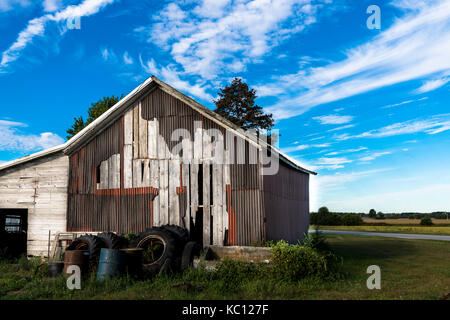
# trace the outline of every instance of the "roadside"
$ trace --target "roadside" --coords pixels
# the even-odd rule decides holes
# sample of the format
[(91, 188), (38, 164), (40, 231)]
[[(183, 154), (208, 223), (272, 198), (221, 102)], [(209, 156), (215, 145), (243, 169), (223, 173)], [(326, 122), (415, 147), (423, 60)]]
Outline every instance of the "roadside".
[[(425, 240), (431, 240), (450, 241), (450, 236), (438, 235), (415, 234), (399, 233), (375, 232), (362, 232), (354, 231), (332, 230), (323, 230), (319, 230), (324, 233), (333, 234), (346, 234), (350, 235), (371, 236), (385, 237), (394, 238), (408, 239)], [(310, 232), (315, 232), (315, 230), (310, 230)]]

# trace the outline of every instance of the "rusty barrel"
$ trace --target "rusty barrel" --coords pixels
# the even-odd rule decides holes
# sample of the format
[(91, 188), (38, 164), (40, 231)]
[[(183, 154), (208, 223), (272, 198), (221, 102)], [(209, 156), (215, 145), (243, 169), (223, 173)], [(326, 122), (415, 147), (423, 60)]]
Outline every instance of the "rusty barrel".
[(141, 248), (129, 248), (125, 249), (121, 249), (125, 254), (126, 270), (129, 275), (133, 277), (137, 277), (138, 278), (142, 276), (143, 270), (143, 249)]
[(119, 250), (110, 249), (102, 248), (100, 254), (97, 276), (96, 280), (103, 280), (108, 277), (113, 278), (119, 276), (125, 272), (126, 262), (126, 255), (123, 251)]
[(64, 256), (64, 274), (67, 274), (67, 268), (72, 265), (76, 265), (80, 267), (81, 272), (85, 274), (88, 269), (89, 261), (89, 251), (85, 250), (66, 250)]

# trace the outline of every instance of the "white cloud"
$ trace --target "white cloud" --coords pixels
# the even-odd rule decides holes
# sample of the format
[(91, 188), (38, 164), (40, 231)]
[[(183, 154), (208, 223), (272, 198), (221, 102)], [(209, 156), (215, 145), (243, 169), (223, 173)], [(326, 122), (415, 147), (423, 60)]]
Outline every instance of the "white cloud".
[(340, 165), (353, 162), (353, 161), (345, 157), (331, 157), (329, 158), (321, 158), (317, 159), (316, 164), (321, 165)]
[(30, 6), (31, 4), (32, 3), (28, 0), (0, 0), (0, 12), (4, 12), (9, 11), (18, 7), (24, 8)]
[(353, 120), (353, 116), (349, 116), (331, 115), (327, 115), (323, 116), (319, 116), (312, 118), (323, 124), (343, 124), (351, 122)]
[[(136, 32), (165, 50), (169, 51), (184, 73), (191, 75), (199, 75), (204, 79), (211, 80), (228, 71), (238, 72), (245, 71), (247, 63), (256, 62), (273, 47), (316, 21), (317, 10), (321, 6), (323, 1), (303, 0), (241, 0), (237, 1), (219, 0), (204, 0), (192, 8), (192, 2), (180, 2), (168, 4), (162, 11), (154, 15), (152, 25), (136, 28)], [(264, 94), (264, 89), (260, 88), (260, 94)]]
[(26, 127), (27, 125), (22, 123), (3, 120), (0, 120), (0, 151), (12, 151), (25, 152), (36, 151), (52, 147), (64, 143), (64, 139), (54, 133), (49, 132), (45, 132), (38, 135), (30, 134), (25, 134), (19, 131), (17, 127)]
[[(285, 148), (280, 151), (287, 153), (290, 152), (303, 150), (309, 148), (326, 148), (330, 146), (330, 143), (324, 143), (322, 144), (318, 144), (308, 145), (302, 144), (304, 145), (297, 145), (290, 147)], [(294, 144), (296, 144), (295, 142)]]
[(350, 135), (346, 133), (339, 135), (335, 135), (333, 139), (340, 141), (357, 138), (380, 138), (408, 134), (420, 133), (435, 134), (449, 130), (450, 130), (450, 114), (444, 114), (442, 115), (436, 115), (427, 119), (416, 119), (398, 123), (396, 123), (377, 129), (372, 130), (355, 135)]
[(386, 155), (391, 154), (391, 152), (376, 152), (369, 155), (359, 158), (358, 160), (362, 162), (366, 162), (374, 160), (379, 157)]
[(125, 52), (123, 56), (124, 63), (128, 65), (130, 65), (134, 63), (134, 60), (130, 57), (128, 52)]
[(415, 91), (418, 93), (423, 93), (431, 91), (441, 87), (448, 83), (450, 81), (450, 77), (446, 78), (443, 78), (432, 80), (427, 81), (420, 87)]
[(53, 12), (59, 10), (62, 6), (62, 0), (44, 0), (43, 3), (43, 5), (44, 11), (49, 12)]
[(25, 29), (20, 32), (15, 42), (7, 49), (3, 51), (0, 63), (0, 72), (5, 72), (5, 69), (13, 62), (18, 59), (23, 50), (32, 42), (34, 38), (44, 35), (47, 23), (52, 22), (58, 22), (65, 21), (70, 18), (88, 16), (96, 14), (105, 6), (114, 2), (114, 0), (85, 0), (78, 5), (69, 6), (60, 11), (53, 13), (49, 13), (38, 18), (35, 18), (29, 21)]
[(383, 108), (390, 108), (398, 106), (415, 102), (426, 100), (429, 98), (427, 97), (423, 97), (419, 99), (414, 99), (403, 101), (399, 103), (391, 104), (381, 107)]
[(280, 97), (280, 102), (266, 109), (275, 115), (277, 119), (287, 118), (301, 114), (317, 105), (338, 100), (380, 88), (416, 79), (423, 79), (450, 71), (450, 61), (448, 57), (450, 53), (450, 1), (425, 1), (414, 10), (410, 10), (401, 18), (396, 20), (392, 26), (376, 36), (370, 41), (347, 51), (345, 60), (328, 64), (324, 66), (303, 68), (296, 73), (277, 77), (275, 85), (284, 87), (287, 96)]
[(328, 130), (326, 131), (329, 132), (330, 132), (342, 130), (354, 127), (355, 125), (353, 124), (348, 125), (342, 126)]

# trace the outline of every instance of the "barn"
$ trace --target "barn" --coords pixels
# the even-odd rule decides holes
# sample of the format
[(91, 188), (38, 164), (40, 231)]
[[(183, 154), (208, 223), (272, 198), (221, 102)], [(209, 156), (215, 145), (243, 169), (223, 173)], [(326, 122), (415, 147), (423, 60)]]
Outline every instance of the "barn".
[(309, 175), (316, 173), (306, 169), (258, 136), (244, 131), (212, 111), (157, 78), (152, 76), (65, 144), (0, 165), (0, 230), (25, 235), (27, 255), (47, 255), (49, 241), (59, 232), (83, 232), (112, 231), (117, 233), (140, 232), (152, 226), (174, 224), (187, 228), (191, 237), (205, 245), (246, 245), (267, 240), (285, 240), (293, 243), (302, 238), (309, 226)]

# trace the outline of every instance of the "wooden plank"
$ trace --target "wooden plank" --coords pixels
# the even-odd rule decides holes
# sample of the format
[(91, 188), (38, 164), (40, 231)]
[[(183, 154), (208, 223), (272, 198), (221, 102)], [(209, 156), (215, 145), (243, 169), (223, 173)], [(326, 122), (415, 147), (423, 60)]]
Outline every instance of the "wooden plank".
[(158, 147), (159, 127), (159, 123), (157, 119), (152, 120), (148, 121), (148, 158), (153, 159), (157, 159), (158, 157)]
[(174, 224), (180, 226), (180, 221), (179, 200), (179, 196), (177, 193), (177, 189), (180, 185), (180, 160), (168, 160), (169, 166), (169, 223)]
[(203, 153), (202, 158), (205, 159), (211, 159), (212, 153), (212, 148), (213, 144), (212, 143), (212, 139), (207, 130), (203, 130)]
[(198, 177), (199, 165), (197, 164), (191, 164), (190, 167), (190, 210), (192, 219), (194, 224), (195, 224), (196, 213), (198, 209)]
[(150, 166), (149, 168), (150, 160), (148, 159), (144, 159), (146, 160), (142, 160), (144, 170), (142, 174), (143, 177), (142, 182), (142, 187), (149, 187), (150, 185)]
[(226, 185), (227, 185), (231, 184), (230, 165), (231, 150), (225, 150), (224, 155), (224, 163), (225, 163), (223, 167), (223, 185), (222, 189), (223, 195), (222, 193), (223, 199), (222, 216), (222, 220), (223, 240), (225, 237), (225, 233), (228, 228), (229, 223), (228, 222), (229, 215), (227, 209), (227, 200)]
[(182, 167), (182, 183), (186, 188), (186, 195), (185, 193), (186, 204), (184, 222), (182, 225), (183, 226), (189, 231), (190, 231), (190, 218), (191, 214), (190, 201), (190, 183), (189, 185), (190, 171), (189, 172), (190, 165), (188, 164), (183, 164)]
[(140, 105), (136, 104), (133, 109), (133, 159), (138, 159), (139, 157), (139, 106)]
[(167, 151), (168, 147), (166, 142), (163, 137), (163, 136), (158, 134), (158, 159), (162, 160), (163, 159), (167, 159), (169, 154)]
[(102, 161), (100, 165), (100, 185), (99, 189), (108, 189), (109, 187), (108, 181), (109, 181), (108, 165), (108, 161)]
[(183, 152), (183, 163), (185, 164), (189, 164), (193, 158), (193, 142), (190, 137), (185, 137), (187, 138), (183, 138), (182, 142)]
[(133, 161), (133, 188), (137, 188), (142, 186), (142, 162), (140, 159), (136, 159), (134, 160)]
[(133, 109), (131, 109), (127, 111), (124, 116), (124, 145), (132, 145), (133, 143)]
[[(160, 186), (159, 182), (160, 178), (159, 169), (159, 160), (150, 160), (150, 185), (154, 188), (158, 188), (158, 190)], [(154, 226), (158, 226), (161, 225), (160, 220), (160, 194), (158, 194), (155, 198), (153, 202), (153, 218)]]
[(160, 224), (163, 225), (169, 223), (169, 210), (168, 193), (169, 181), (168, 164), (168, 160), (159, 160), (160, 178)]
[(214, 245), (223, 245), (223, 183), (223, 164), (213, 164), (213, 226), (213, 237)]
[(115, 167), (116, 165), (115, 160), (113, 156), (112, 156), (107, 160), (108, 162), (108, 173), (109, 189), (111, 189), (115, 188), (116, 183), (115, 178), (115, 172), (116, 168)]
[(204, 158), (203, 157), (203, 135), (202, 122), (200, 121), (195, 121), (194, 124), (194, 143), (193, 158), (195, 159), (194, 163), (200, 163), (200, 159)]
[(148, 121), (142, 118), (142, 104), (143, 103), (139, 102), (139, 158), (144, 159), (148, 157), (148, 142), (147, 144), (148, 138)]
[(210, 231), (210, 179), (210, 166), (208, 161), (203, 161), (203, 245), (208, 247), (211, 243), (210, 242), (211, 229)]
[(133, 146), (130, 144), (126, 145), (124, 145), (124, 188), (132, 188), (133, 186)]

